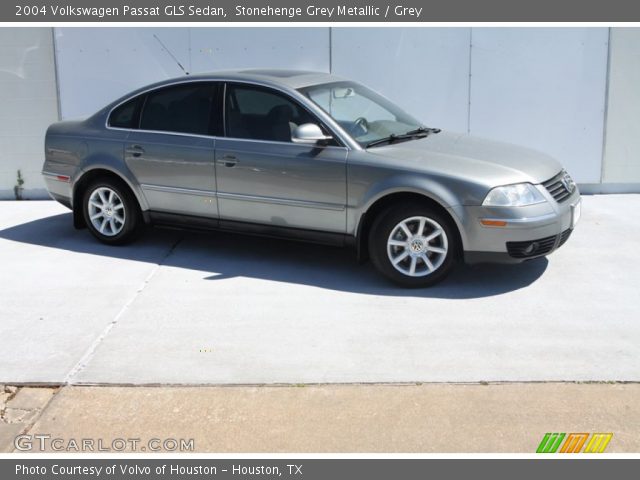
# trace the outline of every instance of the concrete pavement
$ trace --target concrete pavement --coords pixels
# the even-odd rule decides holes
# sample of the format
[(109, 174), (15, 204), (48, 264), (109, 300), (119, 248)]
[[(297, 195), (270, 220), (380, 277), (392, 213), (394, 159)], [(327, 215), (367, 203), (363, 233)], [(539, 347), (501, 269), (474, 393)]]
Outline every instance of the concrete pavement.
[(151, 231), (138, 242), (127, 247), (107, 247), (96, 242), (87, 231), (74, 231), (68, 211), (53, 202), (0, 202), (0, 315), (2, 323), (2, 347), (0, 351), (0, 383), (94, 384), (241, 384), (367, 382), (426, 382), (640, 380), (640, 325), (637, 315), (640, 257), (637, 248), (640, 237), (640, 195), (584, 196), (583, 219), (569, 242), (551, 257), (522, 265), (461, 267), (445, 283), (427, 290), (403, 290), (387, 284), (369, 265), (359, 266), (348, 250), (226, 234), (198, 234), (161, 230)]
[[(128, 452), (137, 438), (136, 451), (163, 444), (166, 439), (193, 440), (192, 452), (294, 452), (506, 452), (534, 453), (546, 432), (610, 432), (614, 434), (607, 448), (607, 453), (640, 451), (640, 384), (543, 384), (461, 385), (344, 385), (276, 387), (66, 387), (61, 389), (30, 424), (19, 430), (29, 436), (35, 452), (41, 449), (34, 435), (50, 435), (49, 439), (60, 439), (54, 446), (49, 440), (45, 445), (45, 452), (55, 448), (73, 452), (72, 439), (80, 446), (83, 439), (93, 440), (94, 449), (102, 440), (102, 448), (123, 449), (116, 439), (126, 440)], [(8, 438), (17, 435), (0, 422), (0, 440), (4, 427)], [(5, 451), (12, 451), (11, 442), (5, 445)], [(161, 442), (148, 443), (155, 438)]]
[(57, 392), (58, 388), (37, 388), (27, 387), (19, 388), (15, 386), (0, 385), (0, 452), (12, 451), (14, 444), (14, 440), (16, 436), (26, 431), (33, 425), (49, 402)]

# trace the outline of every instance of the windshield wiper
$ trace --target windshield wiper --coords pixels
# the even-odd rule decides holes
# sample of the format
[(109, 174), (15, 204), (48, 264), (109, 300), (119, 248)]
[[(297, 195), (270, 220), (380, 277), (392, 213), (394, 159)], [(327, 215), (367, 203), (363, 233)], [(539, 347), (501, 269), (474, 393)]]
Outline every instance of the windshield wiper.
[(387, 137), (382, 138), (368, 143), (365, 148), (369, 148), (378, 145), (386, 143), (392, 143), (399, 140), (403, 140), (415, 138), (423, 138), (433, 133), (438, 133), (442, 130), (436, 128), (420, 127), (413, 130), (407, 132), (403, 134), (392, 134)]
[(429, 134), (433, 133), (436, 134), (438, 133), (442, 130), (438, 128), (433, 128), (421, 126), (413, 130), (406, 132), (405, 135), (413, 135), (421, 133), (425, 133)]

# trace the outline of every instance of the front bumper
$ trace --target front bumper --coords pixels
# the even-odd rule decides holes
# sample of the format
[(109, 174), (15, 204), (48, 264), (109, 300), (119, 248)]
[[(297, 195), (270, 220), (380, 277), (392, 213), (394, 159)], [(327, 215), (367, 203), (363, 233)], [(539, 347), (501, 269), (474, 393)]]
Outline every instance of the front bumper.
[[(577, 187), (572, 194), (559, 203), (552, 198), (548, 198), (546, 203), (522, 207), (505, 207), (461, 206), (451, 209), (460, 220), (465, 262), (470, 263), (494, 262), (507, 263), (517, 263), (549, 254), (565, 243), (571, 234), (580, 216), (581, 200)], [(482, 220), (487, 221), (495, 226), (483, 225)]]

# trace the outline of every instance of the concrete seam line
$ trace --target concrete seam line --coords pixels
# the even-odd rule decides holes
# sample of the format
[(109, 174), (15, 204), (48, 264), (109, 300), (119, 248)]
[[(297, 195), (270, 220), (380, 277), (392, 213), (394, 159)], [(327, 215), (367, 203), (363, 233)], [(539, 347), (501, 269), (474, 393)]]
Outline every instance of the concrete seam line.
[(76, 364), (63, 379), (63, 384), (70, 385), (74, 385), (73, 380), (87, 365), (93, 357), (97, 349), (133, 303), (143, 291), (159, 269), (174, 251), (183, 238), (182, 236), (175, 242), (147, 276), (131, 298), (125, 303), (112, 320), (108, 323), (100, 334), (91, 344)]
[(596, 380), (583, 381), (569, 380), (527, 380), (523, 381), (496, 381), (466, 382), (462, 381), (422, 382), (348, 382), (338, 383), (334, 382), (324, 383), (138, 383), (116, 382), (111, 383), (95, 382), (77, 382), (72, 385), (76, 387), (105, 388), (119, 388), (213, 388), (289, 388), (328, 387), (415, 387), (446, 386), (471, 386), (475, 387), (536, 385), (640, 385), (640, 381), (617, 380), (613, 381), (607, 380), (600, 381)]

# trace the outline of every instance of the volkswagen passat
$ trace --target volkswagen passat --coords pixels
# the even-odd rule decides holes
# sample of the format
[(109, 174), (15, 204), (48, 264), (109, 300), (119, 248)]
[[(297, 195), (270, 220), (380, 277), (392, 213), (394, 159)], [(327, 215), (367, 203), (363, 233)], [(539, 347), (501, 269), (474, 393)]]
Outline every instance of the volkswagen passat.
[(571, 178), (554, 159), (528, 149), (429, 128), (385, 98), (358, 83), (327, 74), (297, 71), (256, 70), (191, 76), (160, 82), (122, 97), (85, 120), (54, 123), (47, 131), (43, 172), (51, 197), (72, 209), (75, 227), (86, 227), (100, 241), (116, 246), (133, 240), (144, 224), (219, 229), (355, 247), (359, 259), (370, 258), (377, 269), (392, 281), (408, 287), (430, 286), (444, 278), (459, 258), (469, 262), (520, 262), (551, 253), (568, 239), (580, 215), (580, 194)]

